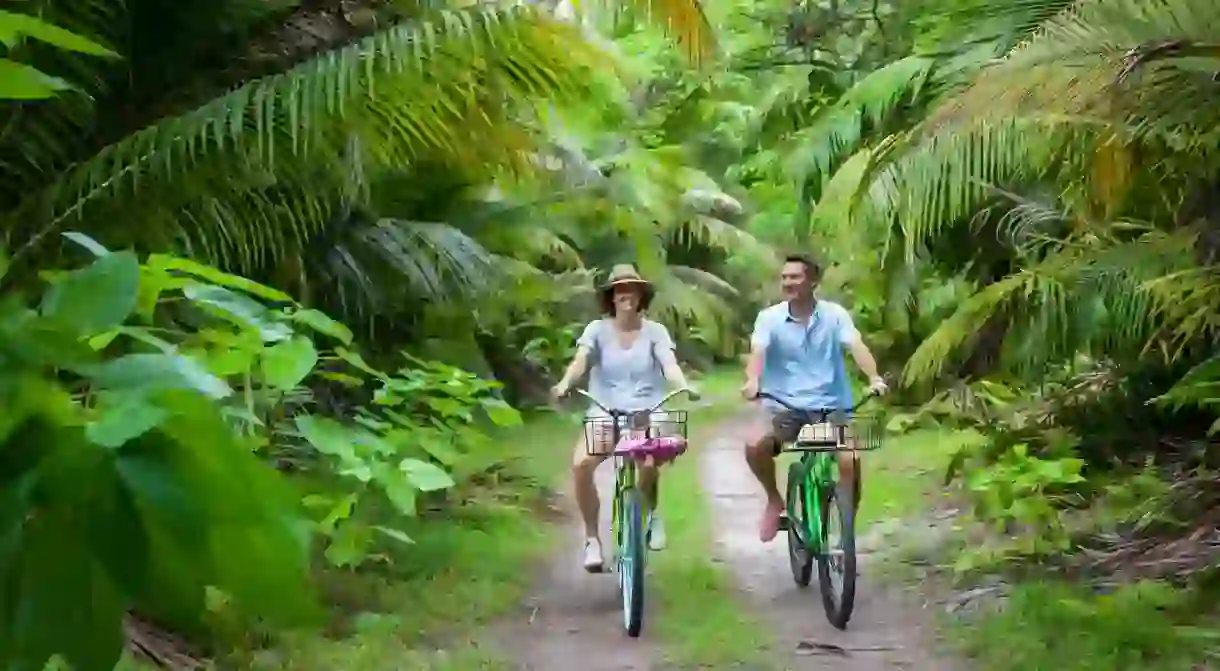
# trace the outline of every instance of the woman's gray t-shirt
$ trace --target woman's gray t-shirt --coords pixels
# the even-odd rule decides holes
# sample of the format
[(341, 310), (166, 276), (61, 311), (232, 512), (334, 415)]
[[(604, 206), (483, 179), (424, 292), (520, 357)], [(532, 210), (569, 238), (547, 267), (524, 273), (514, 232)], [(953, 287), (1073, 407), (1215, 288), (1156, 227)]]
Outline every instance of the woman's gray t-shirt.
[[(577, 342), (578, 346), (588, 347), (590, 368), (589, 393), (609, 408), (630, 411), (647, 409), (664, 398), (666, 383), (661, 362), (666, 354), (674, 351), (674, 344), (666, 328), (658, 323), (647, 319), (643, 320), (640, 332), (630, 347), (624, 347), (610, 320), (601, 319), (589, 323)], [(605, 415), (597, 406), (590, 406), (589, 415)]]

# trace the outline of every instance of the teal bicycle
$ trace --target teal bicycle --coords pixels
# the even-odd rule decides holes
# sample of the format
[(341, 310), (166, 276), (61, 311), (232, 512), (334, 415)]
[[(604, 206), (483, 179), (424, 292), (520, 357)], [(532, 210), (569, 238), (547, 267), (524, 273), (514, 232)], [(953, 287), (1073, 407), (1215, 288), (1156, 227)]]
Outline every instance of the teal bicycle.
[(787, 532), (789, 556), (793, 579), (799, 587), (807, 587), (811, 582), (813, 560), (817, 559), (819, 588), (827, 618), (835, 628), (845, 629), (853, 611), (856, 587), (855, 506), (859, 493), (860, 472), (857, 468), (856, 487), (850, 488), (839, 482), (837, 453), (844, 451), (865, 451), (879, 448), (885, 434), (880, 416), (859, 416), (856, 411), (874, 397), (872, 393), (851, 409), (797, 409), (783, 400), (762, 391), (758, 397), (772, 400), (791, 412), (777, 417), (776, 422), (797, 422), (800, 428), (796, 440), (780, 445), (779, 452), (798, 452), (801, 458), (789, 466), (786, 490), (786, 512), (779, 527)]
[[(611, 565), (618, 575), (624, 618), (624, 628), (629, 636), (638, 637), (642, 630), (644, 610), (644, 573), (647, 551), (646, 525), (649, 513), (645, 497), (638, 480), (638, 465), (651, 462), (659, 465), (673, 460), (686, 451), (686, 411), (660, 411), (663, 405), (680, 393), (689, 393), (688, 389), (674, 390), (649, 409), (641, 411), (627, 411), (609, 408), (583, 390), (578, 391), (606, 413), (605, 417), (589, 417), (585, 419), (586, 448), (592, 455), (613, 456), (615, 461), (615, 482), (612, 506), (611, 534), (614, 541), (614, 556)], [(609, 453), (597, 451), (605, 444), (613, 446)], [(598, 440), (609, 435), (610, 441)]]

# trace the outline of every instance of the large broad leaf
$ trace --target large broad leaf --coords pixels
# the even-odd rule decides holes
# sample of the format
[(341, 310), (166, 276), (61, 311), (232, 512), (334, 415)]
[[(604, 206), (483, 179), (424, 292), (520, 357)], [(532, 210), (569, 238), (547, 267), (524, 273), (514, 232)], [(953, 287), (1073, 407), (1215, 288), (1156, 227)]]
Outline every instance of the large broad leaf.
[(179, 389), (192, 390), (214, 399), (224, 398), (232, 394), (232, 390), (224, 381), (208, 372), (205, 368), (192, 358), (176, 354), (161, 354), (142, 353), (127, 355), (107, 362), (96, 367), (91, 376), (95, 383), (106, 389), (142, 393), (155, 390)]
[(265, 350), (262, 356), (262, 370), (265, 381), (274, 388), (285, 391), (294, 388), (304, 380), (317, 364), (318, 356), (311, 339), (300, 335), (296, 335)]
[(38, 100), (52, 97), (62, 91), (71, 89), (72, 85), (66, 81), (46, 74), (30, 66), (6, 59), (0, 59), (0, 100)]
[[(308, 539), (307, 522), (300, 514), (298, 498), (278, 472), (254, 456), (250, 443), (240, 441), (210, 401), (193, 393), (169, 392), (158, 401), (175, 412), (173, 421), (164, 423), (155, 434), (159, 441), (144, 439), (119, 451), (126, 480), (146, 513), (158, 520), (158, 528), (170, 534), (166, 544), (186, 549), (203, 542), (205, 546), (202, 556), (188, 560), (188, 570), (202, 575), (183, 575), (188, 581), (198, 578), (235, 598), (245, 612), (285, 623), (303, 623), (318, 612), (308, 589)], [(137, 455), (141, 456), (143, 469), (134, 470), (129, 468)], [(162, 575), (172, 575), (167, 567), (161, 566)]]
[(258, 297), (277, 302), (290, 302), (293, 298), (283, 292), (245, 278), (223, 272), (210, 266), (187, 259), (167, 255), (153, 254), (148, 258), (148, 264), (156, 269), (179, 271), (203, 279), (212, 284), (239, 290)]
[[(0, 650), (0, 658), (6, 668), (42, 668), (52, 655), (61, 655), (78, 671), (110, 671), (118, 663), (123, 647), (122, 618), (126, 603), (111, 578), (94, 559), (80, 512), (64, 508), (41, 510), (37, 517), (26, 525), (23, 552), (15, 578), (17, 603), (12, 632), (16, 649)], [(7, 654), (17, 654), (17, 660), (6, 659)]]
[(71, 325), (80, 336), (91, 336), (108, 331), (122, 324), (135, 308), (140, 278), (140, 267), (136, 257), (130, 250), (109, 254), (96, 260), (85, 268), (68, 273), (57, 281), (45, 295), (42, 304), (42, 313), (46, 316)]
[(30, 37), (62, 49), (99, 56), (118, 57), (116, 53), (93, 41), (30, 15), (0, 10), (0, 42), (11, 48), (16, 47), (21, 37)]
[(344, 460), (355, 459), (355, 438), (351, 429), (330, 418), (312, 415), (300, 415), (295, 418), (295, 422), (298, 432), (316, 449), (321, 453), (339, 457)]
[(522, 424), (522, 420), (519, 412), (503, 400), (492, 397), (488, 397), (481, 400), (480, 402), (489, 419), (497, 426), (502, 427), (514, 427)]
[(435, 491), (453, 487), (455, 483), (451, 476), (438, 466), (422, 460), (408, 458), (401, 461), (399, 466), (401, 471), (406, 474), (407, 478), (412, 485), (422, 491)]
[(118, 447), (156, 427), (169, 416), (169, 411), (152, 403), (142, 395), (125, 393), (105, 395), (98, 405), (99, 416), (86, 427), (86, 435), (90, 441), (103, 446), (113, 448)]
[(200, 306), (242, 328), (256, 330), (265, 342), (273, 342), (285, 339), (292, 335), (292, 329), (286, 325), (275, 320), (273, 313), (260, 303), (243, 294), (219, 286), (194, 282), (190, 282), (182, 288), (185, 295)]
[(341, 525), (330, 538), (330, 542), (324, 554), (329, 563), (335, 566), (355, 566), (362, 562), (368, 554), (373, 538), (373, 533), (371, 528), (365, 525), (349, 521)]
[(304, 324), (314, 330), (337, 339), (346, 345), (351, 345), (353, 338), (353, 334), (347, 326), (332, 319), (322, 312), (311, 309), (296, 310), (291, 315), (291, 319), (296, 322)]

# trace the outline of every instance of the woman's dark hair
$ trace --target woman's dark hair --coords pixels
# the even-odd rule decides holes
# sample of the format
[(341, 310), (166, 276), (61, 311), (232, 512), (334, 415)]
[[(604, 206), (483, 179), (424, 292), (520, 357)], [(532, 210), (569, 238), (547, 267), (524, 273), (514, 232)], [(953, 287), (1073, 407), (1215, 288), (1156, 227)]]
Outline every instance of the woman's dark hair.
[[(614, 286), (604, 287), (599, 297), (599, 307), (602, 313), (614, 317), (616, 313), (616, 309), (613, 301), (613, 296)], [(639, 300), (638, 311), (642, 313), (647, 310), (654, 296), (655, 291), (651, 285), (645, 284), (635, 285), (640, 296)]]
[(821, 280), (822, 270), (821, 265), (816, 261), (812, 255), (801, 253), (789, 253), (784, 258), (784, 263), (798, 263), (802, 264), (808, 277), (815, 282)]

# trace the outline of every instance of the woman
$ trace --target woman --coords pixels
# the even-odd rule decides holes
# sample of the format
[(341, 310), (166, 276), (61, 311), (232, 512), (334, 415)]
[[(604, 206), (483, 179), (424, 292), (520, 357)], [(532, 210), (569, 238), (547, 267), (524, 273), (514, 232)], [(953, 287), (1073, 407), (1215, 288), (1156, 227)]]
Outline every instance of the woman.
[[(556, 400), (566, 395), (574, 382), (590, 371), (590, 393), (607, 407), (631, 411), (648, 409), (664, 398), (666, 381), (678, 388), (689, 387), (675, 356), (674, 344), (665, 326), (643, 317), (655, 293), (652, 285), (640, 277), (632, 265), (616, 265), (599, 293), (601, 312), (606, 316), (588, 324), (577, 343), (578, 348), (573, 360), (552, 392)], [(610, 430), (588, 436), (594, 443), (593, 455), (587, 448), (583, 436), (576, 446), (573, 458), (573, 474), (576, 498), (585, 524), (584, 568), (590, 572), (600, 572), (604, 564), (598, 524), (600, 502), (593, 473), (612, 451)], [(665, 532), (657, 511), (657, 467), (641, 468), (640, 480), (651, 513), (648, 523), (649, 548), (660, 551), (665, 545)], [(606, 416), (600, 408), (590, 406), (588, 417)]]

